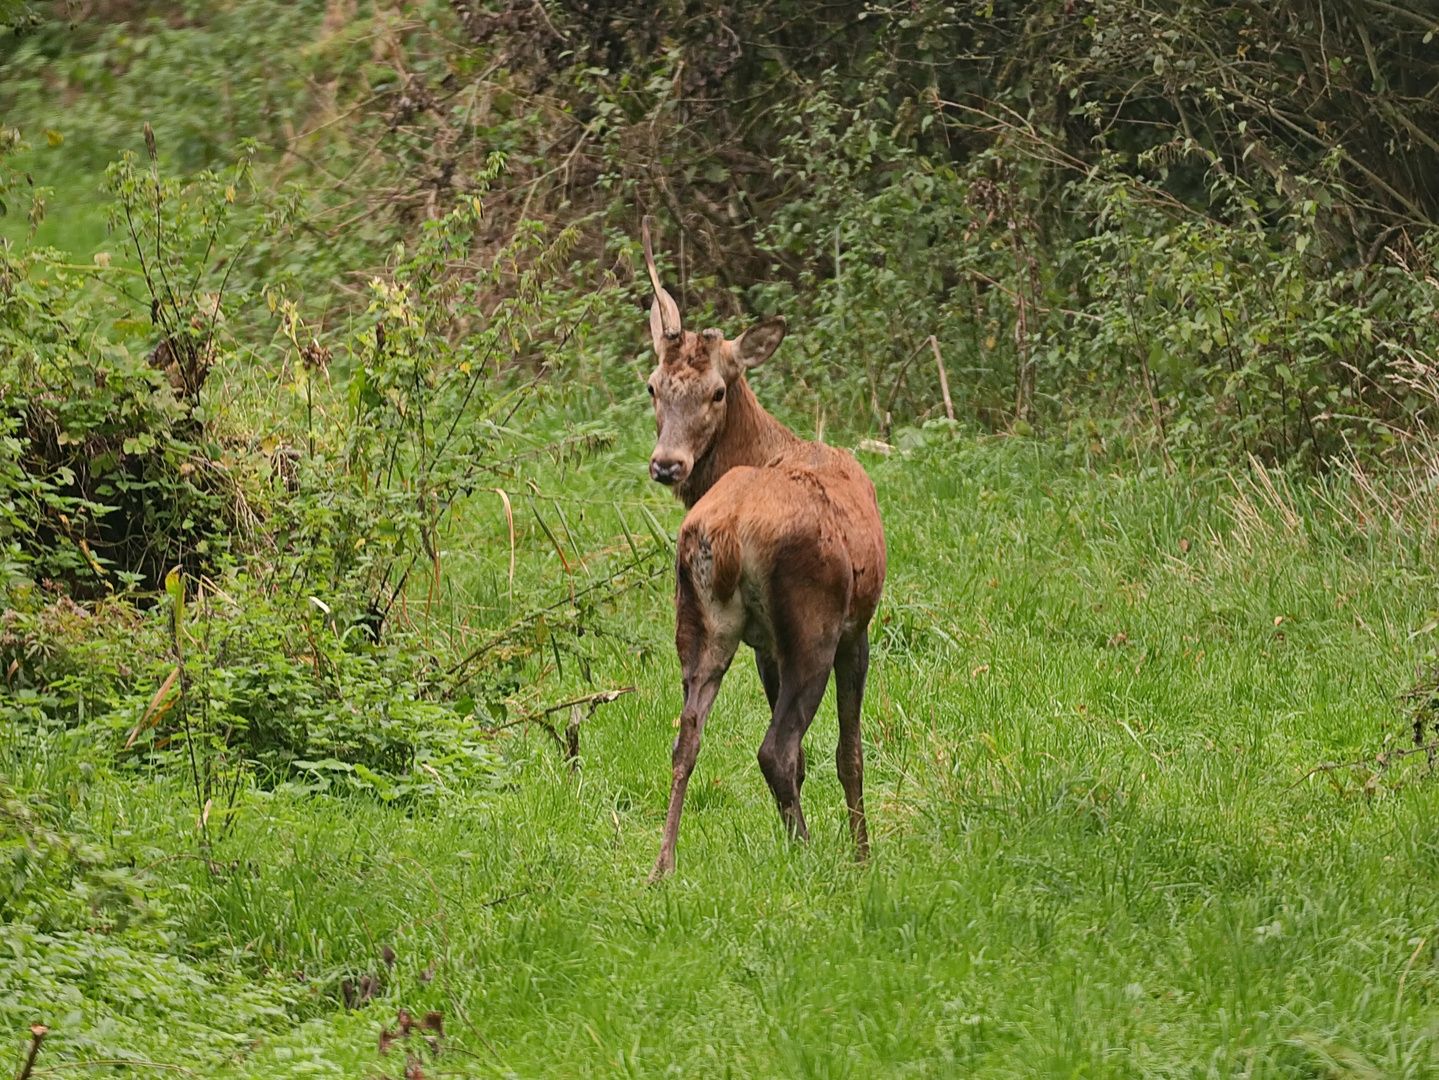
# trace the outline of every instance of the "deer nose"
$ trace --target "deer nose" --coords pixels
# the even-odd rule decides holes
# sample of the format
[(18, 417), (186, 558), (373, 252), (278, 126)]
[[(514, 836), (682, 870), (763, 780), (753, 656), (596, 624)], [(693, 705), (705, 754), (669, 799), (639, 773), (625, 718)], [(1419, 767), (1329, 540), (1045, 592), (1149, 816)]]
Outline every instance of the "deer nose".
[(650, 474), (652, 479), (667, 486), (675, 484), (681, 479), (685, 464), (681, 461), (652, 458), (650, 465)]

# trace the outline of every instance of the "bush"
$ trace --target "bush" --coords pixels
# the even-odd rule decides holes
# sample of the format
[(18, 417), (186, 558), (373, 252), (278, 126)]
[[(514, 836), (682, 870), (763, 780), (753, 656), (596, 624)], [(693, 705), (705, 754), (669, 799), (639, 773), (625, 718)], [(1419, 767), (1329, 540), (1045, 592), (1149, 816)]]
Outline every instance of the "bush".
[[(1021, 0), (970, 9), (925, 2), (899, 13), (865, 4), (692, 12), (682, 5), (425, 3), (398, 10), (305, 5), (278, 16), (264, 0), (250, 0), (203, 19), (190, 12), (139, 35), (133, 23), (68, 34), (55, 22), (13, 47), (4, 62), (15, 113), (39, 116), (58, 86), (77, 99), (82, 131), (134, 132), (149, 85), (164, 86), (162, 141), (195, 167), (249, 137), (264, 141), (262, 186), (283, 196), (292, 227), (254, 241), (233, 259), (237, 286), (284, 288), (318, 342), (340, 355), (333, 328), (375, 299), (353, 283), (399, 240), (412, 252), (448, 211), (481, 194), (487, 210), (471, 227), (474, 247), (496, 258), (538, 259), (542, 246), (516, 251), (511, 238), (538, 219), (574, 253), (545, 276), (551, 288), (644, 302), (631, 242), (642, 211), (669, 219), (668, 264), (692, 320), (736, 324), (750, 312), (785, 309), (793, 342), (759, 378), (788, 410), (852, 435), (940, 416), (939, 370), (920, 350), (932, 334), (952, 377), (957, 414), (993, 430), (1135, 433), (1167, 454), (1246, 455), (1325, 468), (1346, 444), (1382, 451), (1391, 432), (1425, 422), (1393, 387), (1388, 364), (1396, 349), (1431, 349), (1427, 274), (1436, 209), (1434, 148), (1413, 133), (1432, 127), (1426, 18), (1387, 5), (1358, 16), (1345, 5), (1068, 4)], [(637, 344), (634, 320), (596, 320), (593, 356), (569, 373), (597, 384), (628, 369)], [(251, 72), (234, 104), (178, 98), (176, 72), (218, 69)], [(513, 297), (519, 279), (485, 272), (485, 290)], [(272, 54), (305, 81), (265, 78)], [(508, 161), (502, 176), (488, 166), (497, 151)], [(384, 49), (349, 48), (363, 36)]]
[[(609, 433), (593, 426), (549, 443), (506, 427), (559, 347), (583, 338), (593, 311), (613, 300), (553, 287), (575, 235), (528, 226), (484, 261), (473, 251), (484, 208), (476, 196), (429, 224), (366, 284), (371, 305), (342, 335), (325, 336), (303, 317), (303, 298), (284, 285), (226, 293), (233, 260), (294, 223), (294, 206), (253, 197), (245, 158), (232, 173), (166, 178), (154, 153), (147, 169), (129, 154), (108, 171), (115, 221), (129, 240), (131, 258), (75, 267), (56, 251), (6, 252), (0, 349), (9, 435), (0, 467), (9, 580), (0, 647), (16, 723), (37, 731), (56, 723), (81, 732), (128, 768), (173, 770), (185, 776), (204, 830), (220, 828), (247, 785), (297, 784), (307, 791), (356, 790), (391, 802), (491, 783), (501, 764), (487, 730), (504, 719), (522, 664), (541, 649), (558, 659), (591, 628), (608, 592), (605, 575), (559, 605), (548, 594), (520, 598), (494, 649), (455, 654), (390, 612), (412, 592), (440, 588), (440, 551), (454, 506), (531, 454), (583, 455), (607, 444)], [(663, 545), (630, 539), (613, 575), (648, 568)], [(263, 351), (234, 335), (270, 334)], [(533, 514), (557, 552), (558, 542), (536, 507)]]

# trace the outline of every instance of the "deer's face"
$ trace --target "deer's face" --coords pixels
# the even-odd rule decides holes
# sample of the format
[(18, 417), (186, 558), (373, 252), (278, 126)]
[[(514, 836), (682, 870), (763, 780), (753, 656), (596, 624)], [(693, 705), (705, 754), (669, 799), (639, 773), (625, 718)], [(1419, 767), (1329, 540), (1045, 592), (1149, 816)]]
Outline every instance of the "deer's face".
[(696, 463), (713, 447), (724, 428), (731, 388), (747, 369), (760, 363), (773, 352), (785, 335), (786, 325), (782, 316), (763, 319), (734, 340), (726, 340), (720, 330), (708, 329), (696, 334), (683, 329), (678, 307), (661, 283), (651, 248), (648, 217), (642, 223), (643, 246), (648, 275), (655, 291), (650, 316), (651, 339), (660, 363), (647, 382), (654, 406), (658, 440), (650, 462), (650, 476), (666, 486), (680, 484), (690, 476)]
[(650, 477), (663, 484), (675, 485), (688, 478), (696, 462), (708, 452), (724, 424), (729, 388), (736, 374), (725, 370), (725, 340), (721, 332), (712, 328), (701, 333), (683, 332), (676, 338), (656, 342), (662, 360), (647, 382), (655, 413), (657, 441), (650, 463)]
[(695, 464), (709, 452), (725, 425), (731, 389), (746, 371), (769, 357), (785, 335), (785, 319), (776, 317), (756, 323), (737, 339), (727, 341), (719, 329), (708, 329), (699, 333), (656, 334), (654, 344), (661, 361), (647, 382), (654, 408), (658, 440), (650, 462), (650, 476), (666, 486), (682, 483), (692, 472)]

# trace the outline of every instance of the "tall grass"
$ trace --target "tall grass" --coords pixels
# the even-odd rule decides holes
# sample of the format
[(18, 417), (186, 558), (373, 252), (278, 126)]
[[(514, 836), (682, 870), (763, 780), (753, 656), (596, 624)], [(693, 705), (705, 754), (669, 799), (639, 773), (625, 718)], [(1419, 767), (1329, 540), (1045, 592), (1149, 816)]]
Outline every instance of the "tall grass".
[[(662, 823), (679, 676), (666, 644), (673, 620), (665, 590), (634, 590), (621, 600), (627, 639), (598, 652), (597, 683), (639, 687), (585, 723), (580, 771), (570, 774), (543, 733), (516, 728), (505, 745), (508, 770), (492, 789), (451, 792), (406, 809), (357, 798), (254, 793), (208, 861), (191, 857), (193, 814), (169, 780), (104, 784), (92, 821), (150, 852), (173, 936), (152, 948), (202, 973), (149, 1004), (111, 1003), (75, 1018), (11, 981), (5, 1016), (54, 1022), (57, 1054), (104, 1043), (215, 1074), (275, 1076), (403, 1071), (375, 1042), (398, 1008), (443, 1010), (452, 1050), (433, 1067), (467, 1076), (1426, 1076), (1436, 1070), (1437, 790), (1421, 773), (1313, 766), (1364, 759), (1407, 730), (1396, 703), (1428, 641), (1410, 637), (1433, 605), (1434, 563), (1377, 529), (1362, 543), (1327, 506), (1339, 496), (1289, 488), (1263, 473), (1174, 476), (1127, 466), (1098, 470), (1045, 443), (958, 441), (870, 465), (885, 514), (893, 569), (878, 623), (865, 729), (874, 862), (851, 864), (831, 750), (837, 738), (831, 698), (808, 737), (810, 846), (784, 840), (753, 756), (768, 718), (757, 677), (743, 662), (733, 668), (707, 731), (683, 831), (677, 877), (658, 889), (641, 885)], [(547, 489), (592, 496), (582, 528), (624, 542), (612, 508), (642, 502), (669, 525), (679, 516), (644, 487), (640, 433), (582, 471), (549, 474)], [(469, 551), (482, 594), (509, 557), (504, 517), (476, 506), (449, 547)], [(337, 984), (373, 970), (385, 977), (379, 999), (343, 1013)], [(220, 1003), (237, 981), (281, 1011), (241, 1015)], [(551, 672), (539, 685), (556, 700), (583, 676)], [(197, 1036), (166, 1038), (167, 1017), (183, 1016)]]

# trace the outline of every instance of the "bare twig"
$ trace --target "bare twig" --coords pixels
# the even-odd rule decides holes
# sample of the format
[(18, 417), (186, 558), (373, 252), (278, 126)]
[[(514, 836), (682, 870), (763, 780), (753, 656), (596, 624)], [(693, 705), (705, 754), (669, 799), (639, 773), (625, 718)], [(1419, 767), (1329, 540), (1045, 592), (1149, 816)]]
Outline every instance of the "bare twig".
[(584, 704), (589, 704), (591, 716), (599, 705), (609, 703), (627, 694), (635, 692), (637, 688), (633, 685), (622, 688), (598, 692), (558, 704), (547, 708), (543, 711), (545, 715)]
[(1439, 740), (1422, 745), (1381, 752), (1373, 757), (1344, 762), (1325, 762), (1314, 766), (1284, 790), (1288, 792), (1313, 776), (1321, 772), (1331, 772), (1349, 768), (1374, 765), (1381, 769), (1387, 768), (1391, 761), (1422, 753), (1433, 755), (1439, 748)]
[[(1051, 308), (1038, 306), (1029, 301), (1024, 301), (1032, 311), (1042, 314), (1058, 313), (1097, 322), (1103, 322), (1103, 317), (1092, 313), (1063, 308)], [(993, 287), (997, 288), (1017, 301), (1021, 299), (1018, 294), (1001, 283), (976, 270), (970, 269), (969, 273), (975, 278)]]
[(938, 345), (936, 336), (932, 334), (928, 340), (933, 350), (937, 366), (941, 389), (947, 417), (951, 421), (955, 421), (955, 414), (950, 393), (947, 374)]
[[(558, 601), (546, 607), (529, 612), (447, 669), (445, 673), (448, 677), (459, 675), (477, 660), (512, 637), (545, 613), (573, 605), (574, 600), (602, 589), (613, 587), (615, 579), (631, 570), (639, 568), (650, 562), (650, 557), (642, 556), (619, 568), (614, 575), (576, 591), (574, 598)], [(667, 563), (657, 566), (652, 566), (649, 574), (613, 590), (615, 596), (638, 586), (643, 585), (669, 572), (670, 568)]]
[(17, 1080), (29, 1080), (33, 1072), (40, 1046), (49, 1030), (46, 1026), (37, 1023), (30, 1026), (30, 1044), (25, 1062), (17, 1076)]
[[(635, 692), (637, 687), (631, 686), (612, 690), (602, 691), (546, 708), (542, 713), (525, 717), (520, 722), (534, 722), (547, 731), (558, 747), (571, 772), (576, 771), (579, 754), (579, 731), (583, 720), (591, 718), (599, 706), (613, 701), (624, 695)], [(570, 715), (562, 736), (556, 725), (546, 718), (550, 715), (565, 709), (570, 709)], [(581, 713), (581, 705), (589, 704), (587, 713)]]
[(928, 339), (918, 346), (905, 360), (897, 374), (886, 401), (881, 420), (882, 434), (888, 437), (889, 417), (900, 386), (912, 361), (924, 348), (928, 343)]

